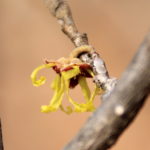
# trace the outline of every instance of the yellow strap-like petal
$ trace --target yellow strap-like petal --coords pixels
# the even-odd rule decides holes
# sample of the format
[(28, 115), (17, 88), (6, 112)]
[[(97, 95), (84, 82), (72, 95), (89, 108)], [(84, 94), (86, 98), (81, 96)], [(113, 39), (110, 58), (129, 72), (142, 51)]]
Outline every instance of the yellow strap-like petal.
[(74, 107), (74, 111), (77, 112), (83, 112), (96, 110), (95, 109), (93, 104), (88, 102), (89, 103), (84, 104), (80, 104), (75, 101), (70, 97), (69, 92), (69, 80), (67, 80), (64, 78), (63, 77), (62, 75), (63, 80), (64, 79), (65, 87), (67, 96), (69, 101)]
[(74, 101), (69, 95), (69, 82), (70, 80), (64, 77), (67, 77), (63, 75), (65, 74), (62, 74), (62, 78), (65, 86), (65, 90), (68, 98), (71, 104), (75, 107), (79, 107), (79, 104)]
[(65, 85), (64, 85), (62, 77), (59, 75), (58, 74), (59, 78), (58, 80), (57, 78), (55, 93), (53, 97), (50, 102), (50, 105), (54, 105), (58, 107), (59, 105), (60, 107), (62, 97), (65, 90)]
[(58, 87), (61, 81), (60, 80), (60, 75), (56, 75), (55, 79), (53, 80), (51, 84), (51, 88), (54, 90), (58, 89)]
[(66, 71), (64, 71), (61, 73), (64, 79), (67, 80), (72, 78), (78, 75), (79, 73), (80, 75), (80, 71), (79, 66), (73, 66), (73, 69)]
[[(80, 104), (75, 101), (70, 97), (69, 93), (69, 89), (70, 79), (78, 75), (80, 72), (79, 66), (73, 66), (75, 67), (71, 70), (64, 72), (61, 73), (63, 79), (64, 85), (65, 83), (65, 88), (67, 96), (70, 102), (74, 107), (74, 111), (76, 112), (80, 112), (93, 111), (95, 110), (95, 108), (92, 102), (92, 101), (95, 96), (95, 91), (94, 94), (91, 95), (88, 86), (84, 77), (82, 77), (79, 79), (80, 85), (82, 89), (84, 96), (87, 102), (84, 104), (85, 103), (81, 104)], [(90, 70), (89, 73), (91, 74)]]
[(37, 80), (37, 73), (42, 69), (46, 68), (50, 68), (56, 64), (52, 63), (50, 64), (45, 64), (40, 66), (35, 69), (34, 70), (31, 75), (30, 78), (31, 76), (32, 83), (33, 85), (38, 87), (39, 86), (45, 83), (46, 79), (44, 76), (41, 76), (40, 79)]
[(46, 113), (50, 112), (55, 111), (59, 108), (62, 102), (62, 100), (64, 93), (65, 89), (65, 85), (64, 85), (62, 77), (59, 75), (58, 74), (55, 80), (55, 84), (54, 88), (55, 86), (54, 90), (55, 92), (51, 100), (49, 105), (47, 105), (41, 106), (41, 112), (45, 112)]
[(83, 92), (84, 97), (88, 103), (89, 99), (90, 101), (91, 94), (90, 90), (86, 81), (86, 78), (81, 76), (78, 81), (79, 81), (79, 83), (81, 87), (82, 92)]

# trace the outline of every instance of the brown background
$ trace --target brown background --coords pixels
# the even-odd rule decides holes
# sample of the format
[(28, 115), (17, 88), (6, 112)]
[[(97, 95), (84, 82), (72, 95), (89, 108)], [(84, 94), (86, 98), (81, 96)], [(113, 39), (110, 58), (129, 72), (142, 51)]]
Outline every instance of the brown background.
[[(63, 56), (67, 56), (73, 48), (73, 45), (61, 31), (56, 19), (51, 16), (41, 0), (0, 0), (0, 69), (1, 80), (0, 97), (0, 115), (2, 119), (3, 129), (3, 133), (5, 150), (59, 150), (76, 134), (90, 114), (91, 113), (73, 114), (69, 116), (59, 111), (51, 114), (43, 114), (39, 112), (40, 105), (47, 104), (53, 92), (49, 88), (49, 84), (54, 76), (54, 73), (48, 71), (42, 72), (49, 78), (47, 83), (43, 86), (36, 88), (32, 86), (29, 76), (34, 68), (42, 63), (43, 58), (56, 59)], [(69, 2), (73, 12), (74, 18), (78, 27), (81, 32), (87, 32), (90, 43), (97, 49), (104, 59), (111, 75), (119, 78), (124, 70), (127, 66), (150, 27), (150, 0), (70, 0)], [(150, 109), (150, 103), (148, 100), (147, 103), (134, 122), (125, 132), (116, 145), (111, 150), (150, 150), (150, 121), (149, 117)], [(79, 89), (73, 91), (73, 96), (77, 99), (81, 99), (81, 95)], [(99, 101), (98, 97), (95, 101)]]

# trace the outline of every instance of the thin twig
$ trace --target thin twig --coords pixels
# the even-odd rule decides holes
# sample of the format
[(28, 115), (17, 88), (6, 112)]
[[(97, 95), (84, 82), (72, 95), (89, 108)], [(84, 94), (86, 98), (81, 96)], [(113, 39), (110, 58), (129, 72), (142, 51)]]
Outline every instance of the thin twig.
[(3, 150), (3, 140), (2, 135), (2, 131), (1, 120), (0, 123), (0, 150)]
[[(71, 11), (68, 4), (62, 0), (44, 0), (45, 3), (51, 13), (57, 18), (58, 22), (60, 25), (62, 30), (69, 38), (74, 44), (77, 47), (79, 47), (83, 45), (88, 45), (88, 39), (86, 33), (79, 33), (77, 29), (73, 20)], [(98, 85), (96, 86), (101, 87), (105, 91), (106, 95), (105, 96), (110, 94), (110, 93), (116, 84), (116, 79), (114, 78), (110, 78), (106, 67), (104, 61), (100, 58), (99, 54), (95, 52), (90, 52), (92, 53), (84, 53), (80, 55), (80, 59), (84, 62), (85, 62), (91, 65), (93, 69), (94, 75), (95, 73), (94, 82)]]
[(62, 30), (69, 38), (74, 44), (77, 47), (84, 45), (88, 45), (88, 39), (86, 34), (84, 32), (83, 34), (78, 32), (78, 31), (73, 20), (72, 16), (71, 11), (67, 3), (62, 0), (44, 0), (44, 1), (46, 5), (49, 9), (52, 14), (57, 18), (58, 22), (61, 26)]

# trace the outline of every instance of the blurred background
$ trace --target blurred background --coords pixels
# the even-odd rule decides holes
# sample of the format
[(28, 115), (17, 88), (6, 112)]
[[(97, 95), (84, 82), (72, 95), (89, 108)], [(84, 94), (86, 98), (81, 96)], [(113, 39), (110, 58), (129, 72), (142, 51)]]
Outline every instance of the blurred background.
[[(48, 150), (60, 150), (77, 132), (82, 126), (91, 113), (87, 113), (67, 115), (59, 111), (54, 113), (46, 114), (40, 113), (40, 106), (48, 103), (53, 93), (49, 86), (50, 83), (56, 74), (49, 70), (41, 72), (48, 77), (48, 79), (46, 84), (38, 88), (33, 87), (29, 76), (34, 68), (42, 64), (44, 58), (53, 59), (57, 59), (63, 56), (67, 57), (74, 46), (66, 36), (61, 32), (60, 27), (57, 23), (56, 19), (50, 15), (42, 0), (0, 0), (0, 72), (1, 78), (0, 91), (0, 116), (2, 120), (3, 130), (3, 137), (5, 150), (39, 150), (43, 149)], [(90, 44), (95, 47), (105, 61), (110, 74), (115, 77), (119, 78), (129, 63), (150, 27), (150, 0), (70, 0), (69, 3), (71, 7), (76, 24), (80, 32), (86, 32), (88, 35)], [(148, 100), (144, 107), (132, 125), (126, 130), (117, 143), (111, 150), (150, 150), (150, 128), (150, 121), (149, 117), (150, 111), (150, 103)], [(81, 99), (80, 89), (78, 88), (72, 91), (72, 96), (76, 99)], [(97, 108), (100, 103), (99, 97), (97, 97), (96, 102)]]

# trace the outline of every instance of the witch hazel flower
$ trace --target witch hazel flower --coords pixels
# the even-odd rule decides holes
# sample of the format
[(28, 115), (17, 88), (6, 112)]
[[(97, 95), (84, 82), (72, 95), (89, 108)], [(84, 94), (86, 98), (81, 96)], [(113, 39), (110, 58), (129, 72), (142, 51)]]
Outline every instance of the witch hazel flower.
[[(62, 110), (64, 112), (68, 114), (70, 114), (73, 112), (91, 112), (95, 110), (95, 107), (93, 103), (95, 96), (99, 94), (103, 91), (94, 84), (95, 88), (93, 92), (91, 93), (87, 83), (86, 78), (93, 78), (94, 75), (92, 69), (90, 65), (81, 61), (78, 57), (81, 53), (83, 53), (93, 51), (92, 47), (90, 46), (85, 45), (77, 48), (73, 50), (69, 57), (70, 58), (61, 58), (55, 61), (50, 61), (46, 60), (44, 64), (40, 66), (35, 69), (34, 70), (31, 75), (32, 84), (37, 87), (42, 85), (45, 83), (46, 79), (43, 75), (38, 79), (37, 80), (37, 75), (39, 71), (46, 68), (47, 69), (51, 69), (55, 71), (56, 72), (56, 76), (51, 85), (51, 87), (54, 91), (54, 94), (50, 101), (48, 105), (45, 105), (41, 106), (41, 112), (47, 113), (50, 112), (54, 112), (58, 110)], [(79, 84), (85, 100), (85, 102), (83, 103), (79, 103), (72, 99), (72, 98), (69, 93), (69, 90), (75, 88), (76, 84), (77, 86)], [(65, 108), (63, 106), (62, 102), (65, 93), (71, 106), (70, 105)]]

